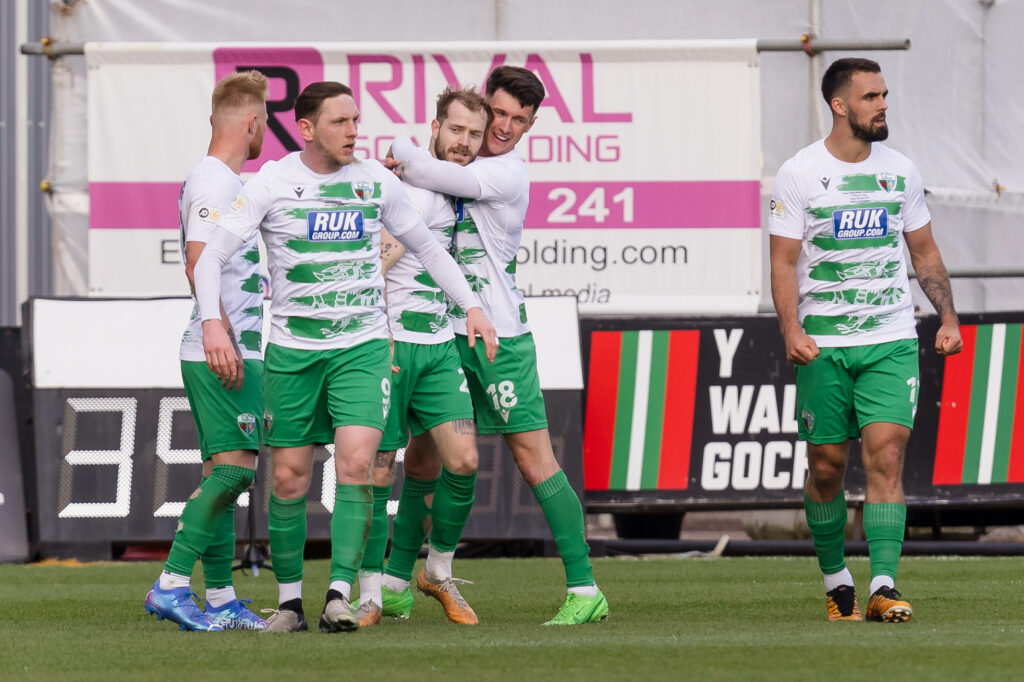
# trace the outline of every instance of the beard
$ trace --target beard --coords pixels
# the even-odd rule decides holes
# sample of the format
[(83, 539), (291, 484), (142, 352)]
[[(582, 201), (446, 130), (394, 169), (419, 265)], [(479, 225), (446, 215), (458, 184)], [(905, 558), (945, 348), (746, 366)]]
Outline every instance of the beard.
[(247, 156), (247, 160), (255, 160), (261, 155), (263, 140), (264, 136), (261, 133), (259, 136), (252, 139), (249, 144)]
[(444, 148), (439, 137), (434, 144), (434, 157), (440, 160), (448, 160), (448, 154), (453, 152), (467, 156), (471, 162), (475, 157), (471, 150), (467, 147), (463, 145), (455, 145)]
[(876, 127), (869, 120), (866, 126), (851, 116), (849, 122), (853, 136), (858, 139), (867, 142), (883, 141), (887, 139), (889, 132), (887, 124), (883, 122), (880, 126)]

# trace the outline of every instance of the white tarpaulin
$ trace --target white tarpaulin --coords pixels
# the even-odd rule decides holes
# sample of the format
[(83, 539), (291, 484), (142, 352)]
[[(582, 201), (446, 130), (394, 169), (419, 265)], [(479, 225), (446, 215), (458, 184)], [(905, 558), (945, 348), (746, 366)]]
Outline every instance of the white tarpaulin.
[(732, 41), (302, 44), (91, 43), (87, 45), (90, 221), (89, 238), (89, 293), (100, 295), (159, 295), (187, 293), (178, 248), (176, 200), (182, 179), (204, 154), (209, 140), (209, 96), (218, 79), (240, 68), (259, 68), (271, 78), (270, 124), (261, 158), (246, 165), (246, 173), (301, 146), (291, 107), (300, 89), (317, 80), (336, 80), (352, 86), (361, 114), (357, 154), (382, 159), (396, 136), (411, 136), (421, 143), (427, 142), (435, 97), (446, 85), (482, 84), (490, 70), (501, 63), (524, 66), (537, 74), (548, 92), (534, 127), (519, 145), (532, 181), (530, 208), (518, 261), (518, 285), (529, 295), (575, 295), (584, 313), (754, 312), (761, 298), (759, 67), (755, 40)]

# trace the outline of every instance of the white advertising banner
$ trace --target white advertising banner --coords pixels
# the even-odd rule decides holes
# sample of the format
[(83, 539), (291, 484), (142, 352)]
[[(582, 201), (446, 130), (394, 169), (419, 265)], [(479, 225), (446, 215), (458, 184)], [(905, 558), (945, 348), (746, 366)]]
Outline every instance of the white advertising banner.
[(435, 96), (448, 85), (482, 85), (491, 69), (502, 64), (522, 65), (538, 75), (547, 91), (535, 125), (519, 145), (531, 178), (531, 201), (518, 258), (518, 284), (529, 296), (575, 296), (583, 314), (755, 313), (761, 295), (759, 66), (754, 40), (734, 41), (305, 44), (95, 43), (87, 44), (90, 220), (89, 287), (94, 296), (156, 296), (188, 293), (179, 252), (176, 202), (182, 179), (205, 153), (209, 139), (210, 94), (218, 79), (239, 69), (258, 68), (270, 78), (269, 125), (262, 156), (244, 167), (247, 174), (301, 146), (292, 111), (295, 98), (308, 83), (334, 79), (352, 87), (360, 112), (359, 154), (383, 159), (393, 139), (409, 135), (422, 145), (428, 140)]

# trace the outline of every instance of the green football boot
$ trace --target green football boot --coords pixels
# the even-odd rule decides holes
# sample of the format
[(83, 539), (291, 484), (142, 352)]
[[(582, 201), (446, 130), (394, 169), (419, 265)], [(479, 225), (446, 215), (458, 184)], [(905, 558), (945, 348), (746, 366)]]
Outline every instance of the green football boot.
[(608, 617), (609, 613), (608, 601), (599, 589), (595, 596), (587, 596), (569, 592), (565, 601), (554, 618), (544, 623), (545, 626), (554, 625), (577, 625), (598, 622)]
[(414, 604), (414, 599), (410, 588), (408, 587), (402, 592), (393, 591), (383, 585), (381, 589), (383, 602), (381, 615), (384, 617), (394, 617), (406, 619), (410, 617)]

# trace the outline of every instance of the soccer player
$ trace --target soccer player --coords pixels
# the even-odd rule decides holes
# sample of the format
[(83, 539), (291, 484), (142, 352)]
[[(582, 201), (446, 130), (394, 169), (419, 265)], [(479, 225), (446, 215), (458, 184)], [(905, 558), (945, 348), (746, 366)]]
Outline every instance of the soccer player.
[[(488, 77), (486, 91), (493, 118), (488, 127), (479, 159), (466, 167), (436, 159), (404, 139), (394, 142), (393, 154), (407, 183), (464, 198), (465, 213), (456, 226), (453, 252), (469, 282), (479, 292), (489, 317), (496, 323), (502, 351), (493, 365), (476, 348), (470, 347), (462, 311), (454, 309), (452, 318), (480, 433), (502, 433), (526, 482), (530, 485), (550, 527), (566, 571), (568, 594), (560, 610), (546, 625), (572, 625), (600, 621), (608, 615), (608, 603), (595, 582), (586, 541), (582, 506), (554, 456), (536, 366), (536, 350), (527, 320), (523, 294), (515, 285), (516, 253), (520, 243), (529, 197), (529, 181), (523, 159), (514, 148), (535, 122), (537, 110), (546, 95), (542, 84), (534, 74), (522, 67), (499, 66)], [(414, 438), (405, 455), (406, 471), (419, 468), (420, 441)], [(406, 505), (404, 491), (395, 526), (406, 522), (401, 515), (414, 512), (416, 505)], [(393, 546), (388, 572), (397, 555)]]
[(859, 437), (867, 484), (863, 514), (872, 574), (866, 619), (887, 622), (906, 622), (913, 616), (911, 606), (894, 587), (905, 529), (906, 509), (902, 483), (904, 452), (912, 428), (919, 394), (918, 341), (903, 248), (907, 247), (921, 287), (942, 321), (933, 346), (942, 355), (960, 352), (962, 344), (948, 276), (933, 236), (920, 173), (909, 159), (881, 143), (888, 135), (886, 116), (888, 91), (877, 62), (849, 57), (834, 62), (823, 76), (821, 88), (834, 120), (830, 135), (802, 149), (779, 169), (771, 199), (769, 225), (772, 292), (788, 359), (796, 365), (800, 439), (808, 441), (809, 472), (803, 505), (824, 579), (828, 620), (862, 620), (851, 575), (844, 560), (844, 529), (848, 510), (843, 488), (850, 439)]
[(355, 158), (359, 113), (349, 87), (332, 81), (308, 85), (295, 101), (295, 116), (305, 149), (265, 165), (244, 187), (222, 219), (194, 271), (208, 365), (223, 379), (234, 382), (236, 374), (230, 341), (216, 323), (221, 268), (228, 256), (259, 229), (267, 246), (272, 289), (272, 328), (265, 369), (265, 441), (272, 447), (274, 483), (268, 516), (272, 558), (279, 587), (279, 607), (264, 632), (288, 632), (308, 629), (302, 606), (303, 553), (306, 537), (306, 497), (312, 473), (314, 444), (333, 443), (337, 488), (331, 523), (332, 554), (330, 584), (318, 627), (324, 632), (351, 631), (359, 627), (349, 603), (351, 586), (362, 559), (372, 508), (371, 471), (390, 403), (391, 373), (379, 245), (382, 224), (425, 265), (432, 278), (460, 305), (470, 306), (469, 332), (476, 348), (493, 357), (497, 349), (495, 332), (457, 266), (429, 232), (408, 199), (400, 181), (377, 161)]
[[(426, 568), (419, 581), (422, 590), (440, 601), (449, 620), (462, 624), (478, 624), (477, 615), (461, 596), (452, 575), (452, 558), (474, 500), (477, 460), (473, 407), (447, 311), (447, 299), (411, 253), (401, 253), (401, 244), (384, 244), (382, 253), (387, 285), (387, 303), (390, 327), (394, 340), (394, 365), (400, 369), (392, 378), (392, 402), (374, 473), (374, 517), (360, 574), (360, 601), (357, 613), (361, 626), (379, 623), (384, 603), (381, 581), (388, 534), (387, 504), (394, 481), (395, 450), (406, 445), (410, 432), (429, 452), (427, 474), (406, 469), (402, 503), (423, 505), (424, 493), (433, 495), (433, 518)], [(437, 158), (465, 165), (474, 160), (481, 146), (489, 117), (487, 102), (473, 87), (454, 90), (447, 88), (438, 96), (427, 152)], [(418, 523), (409, 528), (405, 515), (396, 527), (393, 544), (411, 551), (395, 552), (389, 566), (389, 588), (386, 614), (408, 617), (414, 601), (408, 589), (414, 562), (425, 537), (421, 517)], [(450, 196), (409, 185), (407, 191), (436, 239), (446, 251), (450, 248), (457, 218), (455, 201)], [(439, 481), (436, 467), (443, 463)]]
[[(231, 565), (235, 552), (234, 505), (238, 495), (252, 485), (261, 432), (260, 419), (263, 409), (262, 314), (262, 287), (256, 238), (254, 234), (232, 253), (221, 275), (220, 305), (210, 325), (217, 325), (233, 345), (231, 358), (238, 372), (231, 381), (222, 382), (206, 367), (201, 324), (197, 307), (181, 341), (180, 354), (183, 382), (197, 429), (203, 464), (203, 482), (184, 508), (164, 570), (145, 599), (146, 610), (190, 630), (263, 629), (267, 624), (238, 600), (233, 589)], [(187, 176), (178, 199), (183, 261), (194, 297), (193, 270), (220, 217), (243, 186), (239, 174), (245, 161), (259, 157), (267, 124), (267, 78), (256, 70), (227, 75), (216, 85), (212, 97), (212, 136), (206, 157)], [(196, 559), (202, 557), (206, 590), (206, 613), (200, 612), (192, 598), (190, 578)]]

